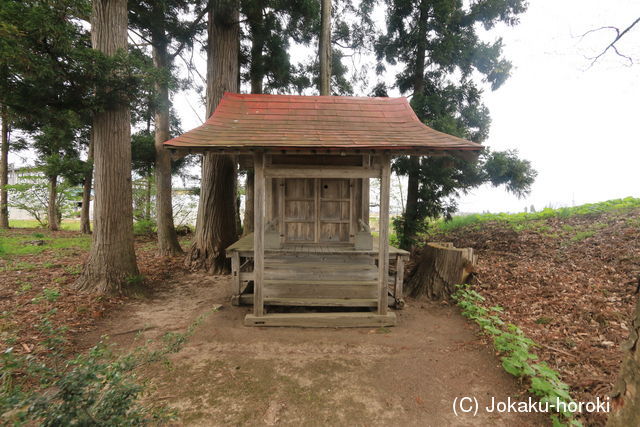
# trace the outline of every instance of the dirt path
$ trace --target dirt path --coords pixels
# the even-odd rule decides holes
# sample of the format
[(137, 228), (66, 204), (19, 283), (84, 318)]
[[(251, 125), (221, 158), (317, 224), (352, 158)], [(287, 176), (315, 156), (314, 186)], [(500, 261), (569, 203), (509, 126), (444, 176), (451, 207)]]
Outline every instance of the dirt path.
[[(232, 306), (228, 303), (231, 290), (229, 278), (190, 274), (171, 284), (154, 298), (129, 304), (102, 321), (97, 330), (82, 339), (84, 344), (92, 344), (103, 334), (112, 335), (112, 340), (124, 346), (132, 345), (138, 329), (146, 328), (144, 338), (155, 338), (169, 331), (184, 331), (199, 315), (222, 303), (222, 309), (208, 316), (180, 352), (170, 357), (172, 363), (147, 372), (156, 388), (152, 399), (163, 401), (180, 410), (180, 424), (193, 425), (247, 424), (252, 425), (417, 425), (425, 426), (470, 425), (547, 425), (548, 417), (529, 414), (497, 414), (484, 411), (492, 397), (505, 402), (509, 396), (516, 400), (523, 400), (514, 379), (502, 371), (496, 356), (475, 336), (475, 329), (452, 308), (429, 303), (414, 303), (399, 313), (398, 327), (388, 329), (337, 329), (249, 328), (242, 326), (242, 320), (249, 308)], [(456, 417), (452, 409), (454, 398), (463, 396), (476, 397), (480, 404), (479, 414)]]

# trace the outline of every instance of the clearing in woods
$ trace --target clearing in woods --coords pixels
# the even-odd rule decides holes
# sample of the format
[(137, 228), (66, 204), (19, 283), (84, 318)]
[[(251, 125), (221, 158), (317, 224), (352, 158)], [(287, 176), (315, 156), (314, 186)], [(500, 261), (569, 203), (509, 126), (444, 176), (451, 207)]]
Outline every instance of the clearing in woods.
[(249, 308), (230, 306), (231, 284), (229, 277), (191, 273), (183, 277), (172, 279), (150, 299), (126, 304), (99, 322), (97, 329), (81, 337), (80, 347), (93, 346), (101, 335), (108, 334), (113, 342), (126, 348), (170, 332), (184, 331), (196, 318), (220, 304), (220, 309), (207, 317), (179, 353), (169, 356), (170, 362), (150, 367), (142, 374), (152, 383), (150, 401), (163, 402), (179, 411), (179, 424), (195, 425), (230, 424), (271, 425), (352, 425), (388, 423), (398, 425), (547, 425), (548, 417), (526, 414), (490, 414), (480, 410), (477, 416), (455, 417), (452, 408), (454, 397), (474, 396), (483, 404), (488, 404), (493, 396), (501, 400), (526, 398), (514, 379), (503, 371), (496, 356), (477, 336), (477, 329), (459, 315), (457, 309), (439, 304), (413, 302), (399, 314), (398, 326), (394, 328), (358, 329), (248, 328), (241, 323)]

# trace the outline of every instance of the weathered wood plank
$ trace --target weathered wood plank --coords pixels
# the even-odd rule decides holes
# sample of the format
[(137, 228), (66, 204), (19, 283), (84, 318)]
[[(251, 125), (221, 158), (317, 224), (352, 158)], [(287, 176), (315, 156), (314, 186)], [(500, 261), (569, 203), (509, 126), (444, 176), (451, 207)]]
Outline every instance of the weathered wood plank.
[(400, 308), (404, 306), (403, 293), (404, 271), (404, 256), (396, 256), (396, 273), (395, 282), (394, 297), (398, 302), (396, 307)]
[(299, 167), (273, 167), (265, 170), (265, 176), (273, 178), (376, 178), (380, 177), (380, 170), (358, 167), (338, 166), (334, 167), (326, 166), (319, 168), (307, 167), (303, 166)]
[(388, 290), (387, 286), (389, 262), (389, 249), (388, 240), (389, 218), (390, 179), (390, 158), (388, 154), (383, 154), (380, 156), (381, 166), (380, 201), (379, 224), (379, 247), (378, 264), (379, 268), (378, 291), (378, 315), (387, 315), (387, 298)]
[(263, 296), (264, 242), (265, 187), (264, 166), (265, 153), (256, 153), (254, 157), (254, 167), (255, 171), (254, 176), (254, 231), (253, 235), (254, 251), (254, 316), (259, 317), (264, 315)]
[(377, 294), (377, 280), (363, 281), (347, 281), (343, 280), (339, 281), (284, 280), (265, 280), (264, 285), (264, 296), (268, 298), (284, 297), (293, 298), (376, 298)]
[(234, 291), (239, 295), (241, 291), (240, 284), (240, 254), (236, 251), (231, 253), (231, 265), (233, 285)]
[(377, 299), (373, 298), (364, 299), (348, 298), (265, 298), (265, 305), (291, 306), (340, 307), (377, 307)]
[(259, 317), (252, 315), (246, 315), (244, 322), (245, 326), (271, 326), (294, 327), (372, 327), (393, 326), (397, 323), (395, 313), (391, 312), (385, 315), (381, 315), (373, 313), (350, 313), (272, 313)]
[[(360, 299), (312, 298), (264, 298), (265, 305), (290, 306), (328, 307), (336, 306), (357, 307), (369, 307), (373, 308), (377, 307), (377, 298)], [(238, 297), (233, 298), (232, 301), (236, 303), (235, 305), (253, 305), (253, 294), (243, 294)], [(396, 304), (395, 299), (391, 295), (388, 299), (388, 306), (393, 308)]]
[[(373, 250), (357, 250), (351, 245), (332, 244), (310, 245), (306, 247), (301, 245), (286, 245), (279, 249), (271, 249), (267, 251), (270, 253), (281, 253), (306, 252), (319, 252), (337, 254), (351, 254), (355, 255), (372, 254), (378, 255), (379, 251), (379, 239), (373, 239)], [(241, 252), (241, 256), (252, 256), (253, 246), (253, 233), (250, 233), (237, 241), (226, 249), (229, 257), (231, 256), (228, 252), (237, 251)], [(388, 245), (389, 254), (394, 256), (398, 254), (409, 255), (410, 252)]]

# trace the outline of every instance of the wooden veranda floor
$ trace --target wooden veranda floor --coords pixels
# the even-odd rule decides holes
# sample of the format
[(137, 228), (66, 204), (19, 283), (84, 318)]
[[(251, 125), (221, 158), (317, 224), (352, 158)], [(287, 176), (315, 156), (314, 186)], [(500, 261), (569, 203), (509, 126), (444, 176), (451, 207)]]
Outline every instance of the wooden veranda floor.
[[(274, 249), (264, 249), (268, 253), (294, 253), (352, 255), (365, 254), (378, 256), (379, 250), (379, 239), (373, 238), (373, 246), (371, 250), (356, 250), (352, 245), (338, 245), (329, 243), (320, 245), (316, 244), (285, 244), (282, 248)], [(241, 257), (252, 257), (254, 248), (253, 233), (250, 233), (237, 241), (226, 249), (227, 253), (238, 252)], [(409, 252), (389, 245), (389, 257), (394, 258), (400, 256), (409, 256)]]

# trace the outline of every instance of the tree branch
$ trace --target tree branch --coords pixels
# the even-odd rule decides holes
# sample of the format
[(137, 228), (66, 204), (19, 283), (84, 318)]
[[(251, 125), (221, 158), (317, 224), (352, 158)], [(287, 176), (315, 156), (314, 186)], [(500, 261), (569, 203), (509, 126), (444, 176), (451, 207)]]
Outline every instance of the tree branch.
[[(212, 6), (212, 2), (210, 0), (207, 5), (200, 13), (192, 23), (189, 27), (187, 34), (191, 34), (200, 23), (210, 10)], [(185, 37), (182, 41), (178, 46), (175, 51), (169, 55), (170, 60), (173, 60), (183, 50), (186, 45), (188, 39), (190, 39), (189, 37)]]
[(600, 58), (610, 50), (612, 50), (619, 56), (624, 58), (630, 62), (630, 65), (633, 64), (633, 59), (630, 57), (621, 53), (615, 45), (619, 40), (635, 26), (640, 22), (640, 17), (637, 17), (631, 24), (621, 31), (620, 29), (614, 26), (605, 26), (595, 29), (590, 30), (584, 33), (581, 37), (583, 37), (588, 34), (606, 29), (614, 30), (616, 32), (616, 36), (596, 57), (588, 58), (592, 60), (590, 67), (594, 65)]

